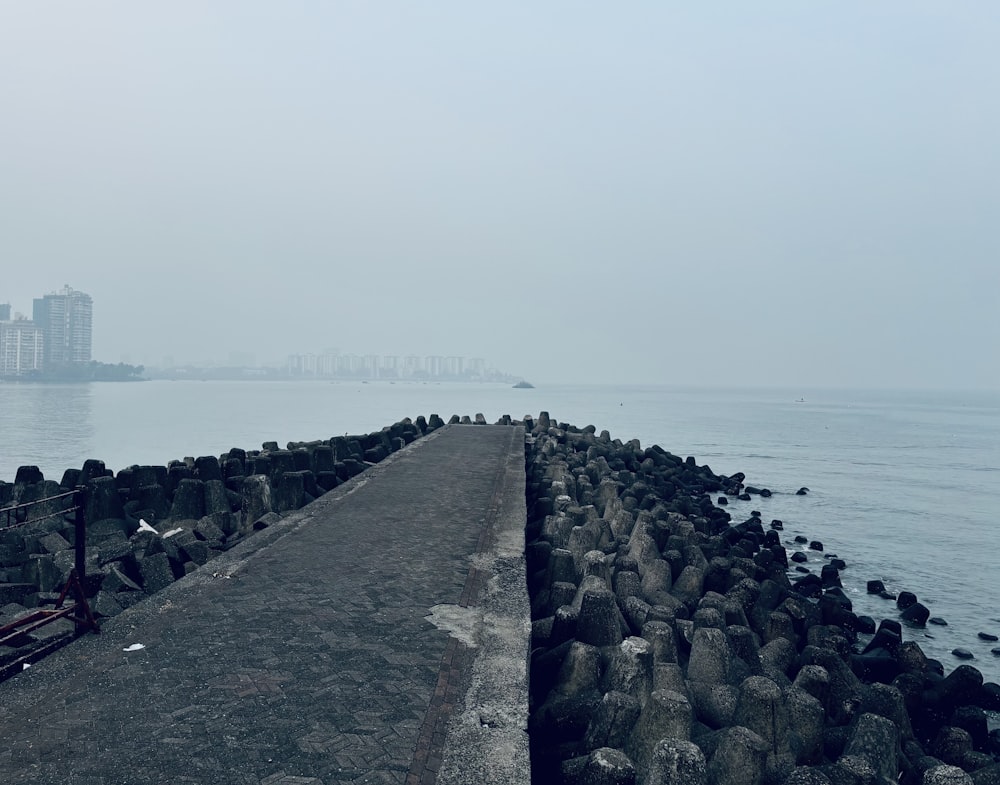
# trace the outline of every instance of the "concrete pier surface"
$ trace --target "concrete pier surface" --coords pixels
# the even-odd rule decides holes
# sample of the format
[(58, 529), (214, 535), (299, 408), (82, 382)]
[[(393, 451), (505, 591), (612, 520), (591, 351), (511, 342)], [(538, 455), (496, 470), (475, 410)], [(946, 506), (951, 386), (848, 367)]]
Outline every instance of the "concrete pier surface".
[(449, 426), (425, 437), (150, 598), (104, 623), (101, 635), (88, 634), (0, 686), (0, 782), (103, 785), (149, 783), (229, 783), (243, 785), (330, 785), (345, 782), (421, 785), (473, 782), (528, 783), (527, 664), (530, 619), (523, 558), (525, 515), (524, 428), (499, 426)]

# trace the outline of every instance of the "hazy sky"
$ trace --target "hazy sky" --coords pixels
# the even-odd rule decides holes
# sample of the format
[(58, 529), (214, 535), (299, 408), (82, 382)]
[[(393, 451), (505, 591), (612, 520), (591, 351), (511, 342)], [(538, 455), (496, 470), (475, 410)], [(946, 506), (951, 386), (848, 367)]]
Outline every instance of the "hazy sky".
[(226, 361), (231, 351), (253, 352), (260, 362), (335, 347), (347, 353), (476, 355), (534, 381), (1000, 388), (1000, 4), (990, 2), (543, 2), (98, 2), (11, 2), (0, 6), (0, 299), (30, 315), (31, 299), (68, 284), (94, 296), (94, 358), (158, 364), (162, 358)]

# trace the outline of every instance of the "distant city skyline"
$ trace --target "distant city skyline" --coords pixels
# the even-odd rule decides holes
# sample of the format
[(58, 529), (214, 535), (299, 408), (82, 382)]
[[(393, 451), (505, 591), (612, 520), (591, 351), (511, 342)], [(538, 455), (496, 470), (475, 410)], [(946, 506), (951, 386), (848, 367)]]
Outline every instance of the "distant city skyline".
[(368, 380), (509, 381), (524, 378), (497, 368), (482, 357), (428, 354), (424, 355), (364, 354), (329, 350), (319, 353), (301, 353), (288, 355), (283, 362), (258, 363), (253, 353), (231, 352), (228, 362), (210, 363), (179, 363), (169, 356), (163, 358), (160, 364), (146, 367), (147, 374), (154, 378), (178, 378), (194, 376), (210, 378), (314, 378)]
[[(287, 376), (300, 377), (393, 379), (432, 379), (505, 380), (515, 377), (494, 367), (481, 357), (468, 357), (452, 354), (403, 354), (342, 352), (339, 348), (328, 348), (320, 352), (301, 352), (261, 360), (251, 351), (229, 351), (225, 359), (195, 362), (184, 360), (178, 361), (171, 355), (163, 356), (158, 363), (144, 356), (140, 364), (160, 372), (183, 368), (212, 369), (236, 368), (277, 370)], [(0, 377), (15, 377), (32, 375), (62, 367), (90, 363), (93, 353), (93, 297), (68, 285), (33, 299), (31, 319), (8, 302), (0, 302)], [(134, 359), (129, 353), (118, 357), (118, 362), (132, 364)]]
[(33, 299), (32, 316), (29, 320), (20, 312), (13, 312), (11, 303), (0, 304), (0, 377), (23, 377), (91, 363), (92, 354), (93, 299), (89, 295), (66, 285), (61, 289)]
[(365, 354), (343, 353), (338, 350), (329, 350), (321, 354), (312, 353), (289, 355), (286, 369), (291, 376), (309, 377), (396, 379), (445, 379), (479, 381), (497, 380), (506, 381), (510, 375), (491, 367), (482, 357), (467, 358), (457, 355), (421, 355)]

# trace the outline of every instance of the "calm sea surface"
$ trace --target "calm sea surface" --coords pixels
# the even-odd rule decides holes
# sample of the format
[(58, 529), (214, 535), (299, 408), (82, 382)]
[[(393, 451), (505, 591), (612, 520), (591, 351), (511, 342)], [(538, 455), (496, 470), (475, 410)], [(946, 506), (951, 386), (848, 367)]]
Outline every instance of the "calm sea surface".
[[(795, 390), (728, 390), (657, 387), (563, 386), (517, 391), (505, 385), (323, 382), (158, 382), (69, 385), (0, 384), (0, 479), (12, 481), (18, 465), (37, 464), (48, 478), (58, 480), (65, 469), (97, 457), (115, 470), (134, 464), (163, 464), (174, 458), (220, 453), (232, 447), (257, 448), (265, 441), (309, 440), (374, 430), (408, 416), (483, 413), (491, 423), (505, 413), (517, 417), (545, 410), (558, 420), (580, 426), (591, 424), (623, 440), (634, 438), (710, 465), (717, 473), (746, 472), (748, 483), (774, 490), (774, 497), (729, 505), (735, 521), (755, 510), (784, 521), (786, 538), (803, 533), (849, 563), (843, 579), (859, 613), (895, 618), (894, 604), (866, 595), (865, 581), (880, 577), (891, 591), (910, 590), (949, 626), (904, 631), (949, 670), (960, 662), (949, 653), (958, 645), (970, 649), (987, 680), (1000, 682), (1000, 660), (977, 632), (1000, 634), (1000, 553), (994, 501), (1000, 486), (1000, 394)], [(793, 495), (801, 485), (812, 489), (806, 497)], [(816, 570), (823, 560), (810, 552)]]

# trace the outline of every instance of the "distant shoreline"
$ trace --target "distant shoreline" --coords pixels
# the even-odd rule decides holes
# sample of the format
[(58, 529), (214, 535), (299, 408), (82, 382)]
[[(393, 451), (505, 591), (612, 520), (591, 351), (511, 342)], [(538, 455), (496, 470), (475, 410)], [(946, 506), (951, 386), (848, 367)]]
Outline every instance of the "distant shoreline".
[(512, 384), (518, 377), (502, 378), (472, 379), (459, 377), (399, 378), (367, 376), (298, 376), (267, 374), (258, 374), (244, 375), (236, 373), (230, 374), (221, 374), (210, 371), (200, 374), (191, 373), (177, 374), (153, 373), (145, 379), (152, 381), (224, 381), (273, 382), (365, 383), (416, 384), (451, 383), (476, 384)]
[(51, 384), (55, 385), (66, 384), (74, 384), (136, 382), (146, 382), (151, 380), (147, 378), (95, 379), (51, 378), (0, 377), (0, 384)]
[(255, 383), (264, 382), (350, 383), (360, 383), (399, 384), (403, 385), (453, 383), (472, 384), (509, 384), (507, 380), (485, 379), (438, 378), (424, 379), (393, 379), (369, 377), (302, 377), (280, 376), (240, 376), (186, 375), (156, 375), (151, 377), (112, 379), (34, 378), (12, 377), (0, 377), (0, 384), (8, 383), (15, 384), (73, 384), (119, 382), (183, 381), (234, 381)]

